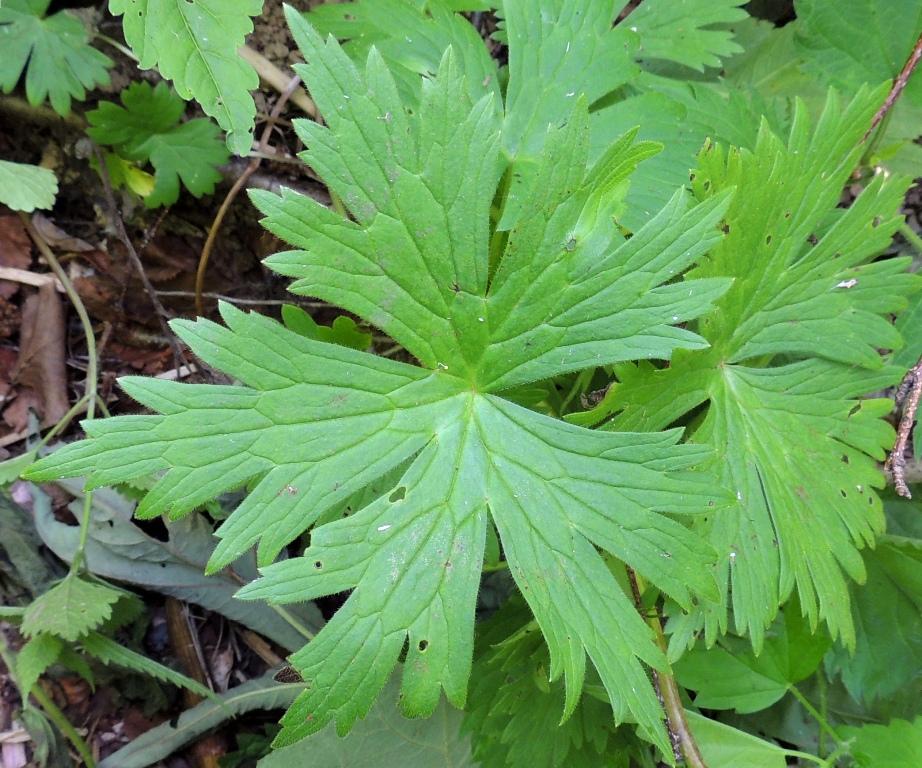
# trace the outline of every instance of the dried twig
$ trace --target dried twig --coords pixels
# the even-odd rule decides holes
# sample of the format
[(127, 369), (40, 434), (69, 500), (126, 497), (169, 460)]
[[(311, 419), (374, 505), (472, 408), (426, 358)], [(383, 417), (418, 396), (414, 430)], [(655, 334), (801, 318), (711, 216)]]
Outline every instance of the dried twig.
[(184, 358), (179, 341), (169, 325), (170, 318), (158, 297), (156, 292), (145, 271), (137, 251), (128, 235), (120, 212), (116, 203), (112, 186), (104, 156), (101, 150), (97, 146), (95, 150), (102, 180), (107, 204), (118, 237), (126, 249), (133, 267), (138, 274), (148, 296), (154, 307), (163, 332), (169, 341), (173, 351), (175, 368), (179, 369), (183, 364)]
[(891, 89), (883, 103), (876, 113), (862, 141), (867, 140), (871, 133), (880, 123), (899, 97), (922, 56), (922, 36), (920, 36), (904, 67), (896, 78)]
[[(220, 207), (211, 227), (200, 257), (196, 276), (195, 291), (196, 310), (199, 315), (203, 315), (203, 291), (205, 274), (213, 246), (222, 221), (234, 199), (246, 183), (247, 179), (259, 168), (262, 158), (258, 156), (251, 159), (247, 167), (234, 184)], [(258, 152), (264, 154), (268, 146), (268, 141), (275, 123), (288, 99), (301, 82), (299, 77), (295, 76), (290, 81), (275, 105), (267, 122), (258, 146)]]
[(885, 469), (891, 471), (895, 488), (898, 495), (911, 499), (911, 493), (906, 481), (906, 463), (905, 453), (916, 417), (922, 392), (922, 357), (908, 372), (896, 392), (895, 399), (897, 404), (902, 410), (897, 437), (894, 447), (885, 464)]

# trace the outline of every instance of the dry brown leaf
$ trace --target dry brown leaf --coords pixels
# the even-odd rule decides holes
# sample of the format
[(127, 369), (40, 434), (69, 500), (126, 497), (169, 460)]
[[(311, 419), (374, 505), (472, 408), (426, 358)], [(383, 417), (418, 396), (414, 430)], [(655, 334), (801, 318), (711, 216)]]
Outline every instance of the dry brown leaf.
[(69, 252), (82, 252), (95, 250), (95, 246), (79, 238), (73, 236), (58, 227), (42, 214), (36, 213), (31, 216), (32, 223), (43, 239), (50, 247)]
[(40, 394), (43, 402), (43, 420), (47, 423), (58, 422), (70, 409), (69, 403), (65, 355), (65, 328), (62, 302), (53, 285), (47, 284), (25, 300), (22, 312), (20, 355), (15, 377), (20, 384)]
[[(31, 241), (20, 218), (8, 215), (9, 216), (0, 216), (0, 266), (21, 269), (27, 269), (32, 265)], [(19, 290), (19, 286), (16, 282), (0, 281), (0, 297), (7, 299), (11, 298)]]

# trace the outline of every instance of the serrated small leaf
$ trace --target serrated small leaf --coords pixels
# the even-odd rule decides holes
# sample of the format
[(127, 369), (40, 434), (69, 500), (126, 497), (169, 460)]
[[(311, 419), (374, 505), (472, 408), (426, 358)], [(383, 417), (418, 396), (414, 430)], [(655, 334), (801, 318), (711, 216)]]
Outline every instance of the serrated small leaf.
[(158, 679), (189, 690), (203, 697), (216, 699), (214, 692), (192, 679), (121, 645), (113, 640), (97, 632), (90, 632), (78, 640), (83, 651), (107, 665), (116, 665), (149, 675)]
[(365, 331), (360, 331), (354, 320), (345, 316), (339, 316), (333, 321), (332, 326), (320, 326), (302, 309), (293, 305), (283, 305), (282, 310), (282, 318), (286, 327), (307, 338), (324, 341), (359, 350), (364, 350), (370, 348), (372, 341), (372, 333)]
[(28, 695), (41, 676), (48, 668), (58, 660), (62, 650), (65, 646), (63, 641), (55, 635), (46, 632), (29, 639), (15, 656), (15, 671), (16, 681), (24, 695)]
[(500, 88), (497, 65), (468, 19), (452, 11), (475, 9), (479, 5), (483, 11), (489, 4), (476, 2), (456, 3), (443, 0), (360, 0), (356, 2), (319, 4), (304, 16), (322, 35), (330, 35), (344, 42), (343, 49), (355, 62), (363, 62), (374, 45), (390, 66), (398, 86), (408, 104), (418, 103), (421, 89), (421, 75), (429, 76), (436, 73), (445, 50), (451, 46), (459, 59), (459, 66), (464, 75), (469, 96), (474, 103), (487, 93), (495, 93), (499, 105)]
[[(179, 197), (179, 181), (196, 197), (213, 192), (215, 185), (221, 178), (215, 167), (226, 162), (228, 158), (227, 148), (219, 141), (219, 129), (212, 121), (200, 118), (179, 123), (186, 103), (162, 81), (153, 90), (147, 82), (134, 83), (121, 93), (123, 108), (109, 102), (101, 103), (98, 109), (88, 113), (87, 117), (92, 127), (86, 131), (95, 141), (113, 146), (127, 159), (143, 163), (150, 162), (155, 168), (154, 185), (144, 197), (146, 206), (152, 208), (175, 203)], [(127, 176), (125, 171), (116, 168), (114, 183), (120, 180), (139, 188), (138, 179)], [(113, 166), (106, 161), (111, 173)]]
[(43, 633), (49, 633), (69, 642), (77, 640), (106, 621), (111, 614), (112, 605), (123, 596), (120, 591), (95, 583), (91, 583), (70, 574), (44, 594), (35, 599), (28, 607), (24, 615), (21, 629), (24, 634), (31, 637)]
[(701, 71), (706, 67), (719, 67), (722, 59), (743, 50), (734, 40), (729, 25), (747, 18), (747, 14), (741, 7), (746, 0), (685, 0), (678, 5), (660, 0), (646, 0), (630, 13), (624, 23), (640, 35), (642, 42), (642, 55), (644, 59), (667, 60)]
[(48, 209), (53, 207), (58, 190), (57, 179), (53, 171), (41, 167), (0, 160), (0, 202), (12, 210), (30, 213), (37, 208)]
[[(26, 95), (31, 105), (36, 106), (48, 98), (56, 112), (62, 115), (69, 115), (72, 99), (84, 100), (87, 89), (109, 84), (108, 70), (114, 63), (106, 56), (89, 45), (89, 36), (82, 22), (64, 10), (43, 19), (48, 3), (30, 3), (25, 0), (5, 0), (0, 10), (0, 89), (9, 94), (26, 71)], [(0, 190), (4, 186), (0, 178)]]
[(97, 108), (87, 113), (87, 119), (91, 126), (86, 132), (96, 143), (132, 148), (143, 142), (151, 135), (168, 132), (177, 126), (185, 110), (186, 104), (166, 82), (159, 82), (154, 89), (148, 82), (134, 82), (123, 90), (120, 95), (123, 106), (107, 101), (100, 102)]
[(114, 16), (122, 15), (125, 39), (139, 58), (139, 66), (143, 69), (157, 68), (162, 76), (172, 81), (178, 93), (185, 99), (194, 98), (209, 116), (213, 117), (227, 133), (228, 147), (244, 157), (252, 146), (256, 107), (250, 92), (258, 86), (257, 72), (236, 51), (253, 28), (251, 17), (258, 16), (262, 9), (262, 0), (187, 0), (181, 3), (170, 0), (109, 0), (109, 10)]

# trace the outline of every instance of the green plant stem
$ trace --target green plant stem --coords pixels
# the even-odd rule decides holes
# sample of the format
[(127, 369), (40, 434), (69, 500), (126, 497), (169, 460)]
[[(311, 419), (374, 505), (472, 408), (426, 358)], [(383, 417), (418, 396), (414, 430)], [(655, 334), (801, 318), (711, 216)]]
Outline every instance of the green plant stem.
[(269, 605), (292, 627), (309, 641), (314, 639), (316, 633), (306, 628), (289, 613), (285, 609), (278, 605)]
[(595, 373), (596, 368), (589, 368), (580, 372), (576, 378), (572, 387), (560, 407), (560, 416), (562, 417), (569, 405), (578, 394), (586, 391)]
[[(827, 717), (826, 681), (823, 674), (817, 674), (820, 702), (820, 713), (824, 721), (828, 722)], [(826, 757), (826, 739), (827, 735), (825, 731), (821, 730), (819, 734), (818, 743), (818, 753), (820, 757)]]
[(58, 728), (61, 733), (69, 740), (84, 762), (86, 768), (96, 768), (96, 764), (92, 754), (84, 740), (53, 701), (37, 683), (30, 692), (46, 714)]
[(53, 701), (37, 683), (30, 692), (23, 691), (19, 683), (16, 673), (15, 658), (6, 643), (5, 638), (0, 638), (0, 657), (7, 669), (9, 675), (20, 692), (24, 707), (28, 707), (28, 695), (33, 696), (46, 715), (69, 741), (85, 763), (86, 768), (96, 768), (96, 763), (85, 741)]
[(892, 112), (888, 110), (883, 116), (874, 130), (873, 128), (873, 135), (870, 142), (865, 149), (859, 162), (861, 168), (867, 167), (878, 149), (887, 130), (891, 118)]
[(131, 49), (114, 39), (102, 33), (97, 32), (92, 36), (96, 39), (108, 44), (135, 62), (139, 62), (139, 58)]
[[(87, 421), (94, 419), (98, 393), (98, 360), (95, 336), (87, 311), (74, 286), (48, 245), (33, 225), (30, 218), (21, 211), (20, 216), (30, 236), (56, 276), (62, 284), (79, 317), (86, 338), (88, 359), (85, 395), (82, 399), (86, 400)], [(79, 543), (71, 565), (70, 574), (77, 573), (82, 564), (89, 526), (92, 503), (92, 492), (87, 492), (85, 496)]]
[(87, 396), (85, 395), (80, 398), (62, 418), (55, 424), (35, 447), (35, 450), (39, 450), (49, 443), (61, 430), (63, 430), (78, 413), (83, 410), (87, 402)]
[[(671, 733), (676, 735), (687, 765), (691, 768), (707, 768), (707, 764), (701, 754), (688, 723), (677, 684), (673, 675), (654, 670), (654, 675), (656, 680)], [(656, 643), (665, 656), (668, 650), (662, 627), (658, 616), (646, 616), (642, 604), (643, 580), (629, 566), (625, 565), (632, 588), (637, 609), (653, 631)]]
[(900, 227), (899, 231), (906, 241), (915, 248), (917, 252), (922, 253), (922, 239), (904, 220)]
[(806, 698), (793, 684), (788, 684), (787, 689), (816, 720), (821, 728), (821, 731), (829, 735), (838, 747), (841, 745), (842, 741), (823, 716)]
[(336, 193), (328, 189), (330, 196), (333, 210), (347, 220), (349, 217), (349, 213), (340, 197)]

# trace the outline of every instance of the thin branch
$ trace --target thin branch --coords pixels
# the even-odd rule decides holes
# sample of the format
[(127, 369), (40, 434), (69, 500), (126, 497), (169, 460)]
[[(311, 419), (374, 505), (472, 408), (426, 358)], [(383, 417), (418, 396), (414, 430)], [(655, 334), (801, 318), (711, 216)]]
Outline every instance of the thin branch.
[[(707, 764), (701, 754), (688, 723), (677, 684), (673, 675), (662, 673), (652, 669), (654, 683), (666, 716), (666, 720), (676, 760), (685, 762), (691, 768), (707, 768)], [(631, 566), (625, 566), (636, 606), (638, 611), (653, 631), (657, 645), (665, 655), (668, 650), (659, 617), (647, 615), (643, 608), (639, 578)]]
[(901, 71), (895, 80), (891, 89), (883, 103), (876, 113), (862, 141), (866, 141), (872, 132), (880, 123), (898, 99), (922, 56), (922, 36), (920, 36), (913, 50)]
[[(247, 180), (259, 167), (261, 163), (261, 157), (257, 156), (251, 159), (249, 165), (235, 182), (225, 198), (214, 219), (200, 257), (196, 275), (195, 290), (195, 300), (197, 312), (200, 316), (204, 314), (202, 301), (205, 276), (212, 249), (222, 222), (233, 201), (245, 185)], [(268, 142), (275, 124), (275, 120), (279, 117), (284, 106), (301, 81), (299, 77), (295, 76), (291, 79), (275, 105), (266, 124), (257, 150), (260, 154), (264, 154), (268, 147)]]
[(104, 155), (98, 147), (94, 147), (104, 188), (107, 205), (118, 237), (126, 249), (131, 263), (141, 280), (147, 294), (154, 307), (164, 335), (169, 341), (173, 351), (175, 368), (180, 368), (185, 361), (179, 341), (169, 325), (169, 316), (159, 299), (156, 292), (145, 271), (137, 251), (128, 235), (120, 212), (115, 200), (114, 193)]
[(908, 371), (898, 389), (895, 398), (897, 405), (902, 407), (902, 411), (895, 445), (885, 464), (885, 469), (891, 472), (897, 494), (906, 498), (911, 498), (911, 493), (907, 484), (907, 477), (906, 473), (907, 465), (905, 454), (916, 417), (922, 392), (922, 357), (918, 362)]

